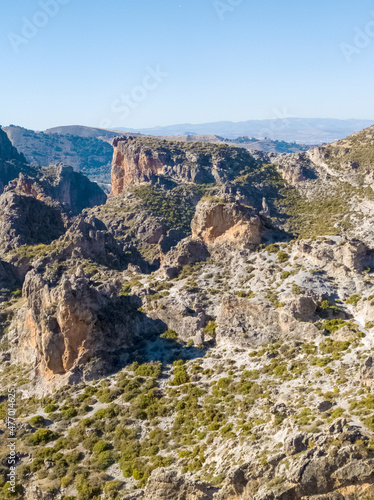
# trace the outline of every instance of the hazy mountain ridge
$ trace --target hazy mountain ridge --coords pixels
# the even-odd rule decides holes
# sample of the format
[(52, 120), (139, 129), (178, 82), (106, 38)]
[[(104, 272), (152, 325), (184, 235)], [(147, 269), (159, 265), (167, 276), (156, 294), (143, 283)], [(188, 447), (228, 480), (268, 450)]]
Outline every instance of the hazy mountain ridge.
[(213, 134), (208, 134), (202, 135), (197, 134), (193, 135), (169, 136), (159, 136), (160, 139), (187, 142), (196, 142), (225, 143), (250, 150), (255, 150), (267, 152), (282, 153), (292, 153), (300, 151), (305, 151), (311, 148), (311, 145), (306, 145), (268, 139), (258, 139), (245, 136), (230, 140)]
[(275, 140), (282, 140), (288, 142), (294, 142), (308, 144), (317, 144), (325, 142), (329, 143), (347, 136), (373, 124), (373, 120), (350, 120), (294, 118), (282, 117), (277, 119), (263, 120), (251, 120), (240, 122), (220, 122), (201, 124), (183, 124), (171, 126), (137, 129), (126, 128), (117, 127), (117, 130), (126, 130), (130, 132), (138, 132), (144, 135), (171, 136), (190, 134), (214, 134), (231, 139), (243, 136), (254, 137), (262, 139), (266, 137)]

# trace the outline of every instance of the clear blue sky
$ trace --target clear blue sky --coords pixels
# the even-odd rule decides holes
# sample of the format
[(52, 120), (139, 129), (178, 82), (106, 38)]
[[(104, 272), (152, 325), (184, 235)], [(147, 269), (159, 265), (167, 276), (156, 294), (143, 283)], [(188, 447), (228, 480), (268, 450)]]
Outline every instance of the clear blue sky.
[[(366, 0), (221, 0), (47, 0), (65, 2), (54, 17), (50, 14), (41, 15), (40, 0), (17, 0), (0, 3), (0, 31), (1, 35), (0, 124), (5, 125), (12, 123), (39, 130), (54, 126), (72, 124), (144, 127), (188, 122), (193, 123), (227, 120), (237, 121), (252, 119), (276, 118), (278, 113), (304, 117), (357, 118), (374, 119), (374, 2)], [(341, 43), (351, 44), (355, 50), (349, 63), (341, 50)], [(354, 41), (356, 28), (369, 31), (370, 37)], [(145, 79), (150, 68), (168, 75)], [(24, 29), (25, 18), (44, 27)], [(123, 104), (128, 95), (132, 95), (130, 104)]]

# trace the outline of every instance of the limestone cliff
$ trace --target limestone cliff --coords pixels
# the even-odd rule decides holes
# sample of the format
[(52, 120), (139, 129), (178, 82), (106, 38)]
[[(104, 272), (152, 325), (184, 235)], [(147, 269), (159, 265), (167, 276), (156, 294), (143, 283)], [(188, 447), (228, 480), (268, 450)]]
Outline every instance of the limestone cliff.
[[(136, 325), (137, 321), (136, 303), (124, 297), (117, 297), (120, 285), (115, 280), (100, 289), (95, 288), (84, 276), (63, 276), (58, 285), (53, 288), (38, 272), (34, 271), (27, 274), (23, 289), (26, 304), (19, 312), (13, 323), (14, 333), (9, 337), (18, 345), (14, 352), (14, 359), (34, 364), (38, 374), (52, 382), (55, 376), (65, 375), (70, 371), (70, 376), (78, 380), (82, 378), (81, 371), (90, 379), (90, 370), (96, 374), (104, 372), (120, 360), (123, 347), (133, 345), (136, 339)], [(97, 362), (91, 367), (89, 361), (96, 357)]]
[(47, 194), (53, 199), (58, 201), (69, 208), (73, 213), (78, 214), (85, 208), (93, 207), (104, 204), (107, 198), (106, 194), (96, 183), (91, 181), (86, 177), (80, 173), (74, 171), (72, 167), (61, 165), (50, 167), (41, 170), (42, 176), (40, 180)]
[(149, 137), (140, 137), (124, 136), (113, 139), (114, 153), (112, 167), (112, 189), (114, 195), (122, 193), (127, 186), (139, 184), (146, 182), (161, 182), (170, 181), (176, 183), (190, 183), (203, 184), (227, 181), (233, 173), (243, 167), (257, 164), (254, 158), (244, 149), (234, 148), (224, 144), (185, 143), (176, 141), (167, 141)]

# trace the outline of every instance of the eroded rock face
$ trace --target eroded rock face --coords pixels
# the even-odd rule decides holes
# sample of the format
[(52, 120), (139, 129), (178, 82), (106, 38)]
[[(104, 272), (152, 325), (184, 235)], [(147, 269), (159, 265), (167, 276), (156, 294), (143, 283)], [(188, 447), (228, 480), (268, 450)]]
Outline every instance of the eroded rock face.
[(282, 308), (277, 310), (272, 306), (264, 302), (242, 298), (228, 297), (223, 299), (217, 319), (218, 328), (217, 331), (217, 342), (226, 343), (237, 345), (244, 347), (255, 347), (278, 340), (280, 338), (311, 339), (319, 337), (320, 333), (314, 325), (307, 323), (301, 323), (288, 311)]
[(303, 241), (299, 243), (295, 253), (296, 257), (302, 257), (314, 265), (339, 271), (345, 273), (352, 271), (361, 272), (372, 267), (374, 263), (374, 251), (361, 241), (357, 240), (346, 240), (339, 238), (336, 240), (328, 240), (316, 243), (312, 241)]
[[(91, 378), (110, 369), (126, 355), (126, 349), (134, 344), (143, 330), (149, 333), (152, 329), (152, 324), (136, 310), (140, 304), (137, 298), (118, 296), (121, 284), (113, 280), (96, 288), (85, 276), (72, 276), (64, 275), (57, 286), (51, 286), (41, 274), (34, 270), (27, 274), (23, 288), (23, 295), (26, 301), (25, 305), (17, 314), (12, 324), (10, 338), (11, 343), (15, 346), (12, 353), (12, 359), (17, 362), (33, 363), (37, 370), (37, 374), (52, 382), (58, 376), (75, 373), (79, 380), (84, 372), (85, 378)], [(90, 365), (90, 360), (95, 358), (95, 363)]]
[(140, 184), (146, 182), (167, 182), (175, 184), (191, 183), (204, 184), (217, 182), (224, 183), (232, 177), (234, 172), (238, 172), (246, 167), (255, 165), (256, 161), (247, 151), (225, 145), (211, 144), (207, 150), (202, 144), (195, 144), (162, 140), (152, 137), (145, 137), (121, 136), (113, 140), (114, 153), (112, 167), (112, 191), (114, 195), (122, 193), (128, 186)]
[(43, 200), (33, 195), (37, 193), (24, 194), (16, 190), (10, 190), (0, 195), (0, 235), (1, 251), (6, 252), (22, 245), (47, 244), (59, 237), (65, 232), (66, 227), (64, 218), (59, 208), (54, 205), (50, 199)]
[(196, 213), (191, 225), (193, 238), (197, 238), (203, 240), (207, 245), (218, 244), (226, 244), (247, 247), (259, 245), (262, 241), (264, 230), (264, 225), (262, 219), (256, 214), (254, 210), (237, 202), (227, 202), (214, 200), (202, 201), (196, 206)]
[(22, 172), (28, 173), (33, 171), (27, 166), (26, 161), (23, 155), (18, 153), (17, 149), (12, 144), (8, 138), (7, 134), (0, 128), (0, 193), (2, 192), (7, 184), (14, 179)]
[(123, 136), (113, 140), (114, 153), (112, 167), (112, 191), (113, 195), (117, 195), (123, 192), (125, 187), (130, 185), (139, 184), (142, 182), (150, 181), (154, 176), (162, 174), (164, 164), (170, 160), (167, 156), (157, 156), (155, 159), (150, 151), (146, 151), (130, 137)]
[(74, 171), (72, 167), (59, 165), (43, 170), (44, 176), (40, 179), (47, 194), (53, 199), (70, 208), (71, 211), (76, 214), (80, 213), (83, 209), (103, 204), (106, 202), (107, 196), (99, 186), (80, 173)]
[(175, 278), (185, 265), (192, 265), (199, 262), (205, 261), (210, 255), (204, 242), (197, 240), (186, 239), (180, 242), (167, 253), (163, 261), (163, 269), (166, 275), (171, 278)]
[(281, 297), (281, 301), (286, 310), (288, 310), (294, 318), (298, 319), (305, 322), (314, 320), (317, 307), (316, 301), (312, 297), (306, 296), (296, 296), (296, 297), (292, 294), (286, 294)]
[(0, 157), (2, 162), (13, 161), (17, 161), (22, 163), (26, 163), (25, 157), (22, 154), (18, 153), (17, 149), (13, 146), (6, 133), (0, 128)]
[(310, 179), (315, 179), (317, 176), (309, 151), (300, 153), (298, 155), (288, 154), (281, 155), (271, 154), (269, 156), (269, 161), (274, 163), (277, 167), (284, 180), (289, 184), (297, 187), (299, 183), (304, 182)]
[(194, 479), (189, 479), (182, 475), (177, 470), (159, 469), (153, 472), (145, 489), (144, 494), (144, 500), (152, 500), (156, 499), (163, 500), (213, 500), (213, 495), (216, 489), (207, 484), (198, 481)]

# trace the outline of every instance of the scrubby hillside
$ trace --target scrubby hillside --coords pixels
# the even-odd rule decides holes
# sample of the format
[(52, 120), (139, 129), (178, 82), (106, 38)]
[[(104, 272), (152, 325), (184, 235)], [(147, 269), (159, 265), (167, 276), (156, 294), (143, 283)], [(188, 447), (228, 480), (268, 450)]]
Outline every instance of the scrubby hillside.
[[(373, 198), (370, 153), (373, 143), (369, 130), (344, 142), (293, 155), (255, 154), (229, 145), (160, 140), (147, 137), (115, 138), (112, 177), (114, 195), (103, 205), (86, 207), (81, 213), (62, 217), (58, 232), (45, 241), (24, 242), (24, 231), (17, 235), (13, 212), (7, 212), (9, 228), (1, 256), (1, 383), (6, 395), (8, 388), (17, 386), (17, 454), (18, 499), (224, 500), (369, 499), (374, 496), (374, 255), (372, 209)], [(1, 454), (2, 494), (7, 499), (6, 439), (9, 431), (3, 426)], [(14, 189), (10, 184), (0, 198), (0, 206), (8, 207), (3, 197)], [(8, 403), (4, 397), (0, 410), (5, 418)]]

